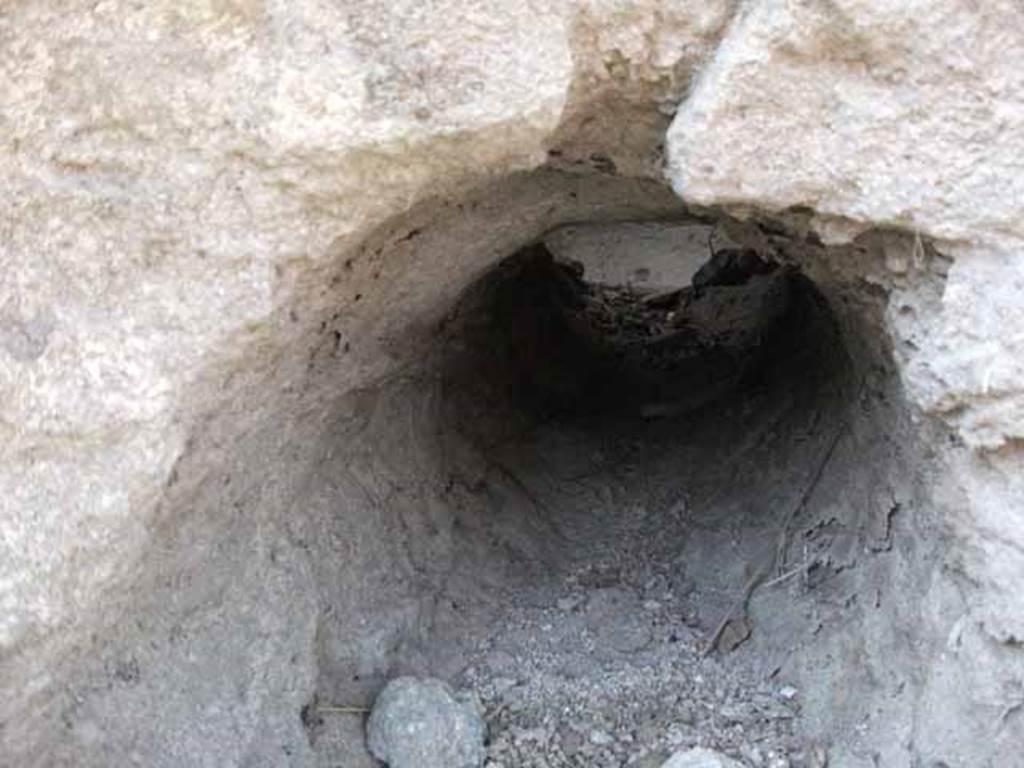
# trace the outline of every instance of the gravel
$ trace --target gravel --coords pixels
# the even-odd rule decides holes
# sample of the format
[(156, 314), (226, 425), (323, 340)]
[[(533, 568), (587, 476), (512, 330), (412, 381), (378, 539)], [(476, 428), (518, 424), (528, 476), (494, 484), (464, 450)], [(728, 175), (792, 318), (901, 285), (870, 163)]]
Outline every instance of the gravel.
[(741, 764), (718, 752), (701, 748), (695, 748), (678, 752), (660, 767), (663, 768), (744, 768)]
[(582, 590), (583, 573), (549, 595), (548, 607), (535, 600), (521, 600), (481, 643), (475, 661), (460, 678), (461, 685), (476, 692), (485, 706), (490, 736), (485, 765), (491, 768), (660, 768), (673, 755), (670, 768), (690, 766), (680, 755), (718, 755), (720, 762), (706, 762), (707, 768), (768, 767), (772, 761), (802, 754), (805, 747), (795, 736), (793, 724), (800, 714), (800, 701), (790, 688), (766, 679), (736, 660), (704, 656), (698, 644), (699, 635), (687, 622), (689, 604), (684, 590), (666, 590), (664, 580), (654, 579), (650, 589), (621, 583), (613, 587)]

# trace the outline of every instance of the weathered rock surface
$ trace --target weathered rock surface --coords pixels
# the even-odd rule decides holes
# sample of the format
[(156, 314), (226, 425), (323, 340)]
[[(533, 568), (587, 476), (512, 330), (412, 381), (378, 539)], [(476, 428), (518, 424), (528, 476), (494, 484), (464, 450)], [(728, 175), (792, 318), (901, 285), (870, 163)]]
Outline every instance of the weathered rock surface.
[(391, 681), (377, 698), (367, 726), (368, 746), (373, 754), (392, 768), (480, 768), (487, 754), (484, 745), (486, 727), (478, 705), (465, 696), (460, 696), (441, 680), (403, 677)]
[[(370, 449), (356, 463), (338, 458), (365, 421), (411, 419), (409, 400), (379, 395), (372, 385), (423, 353), (457, 291), (494, 261), (560, 223), (680, 216), (683, 207), (659, 182), (664, 156), (678, 198), (742, 214), (809, 208), (810, 228), (829, 241), (846, 241), (869, 229), (903, 230), (873, 236), (883, 268), (837, 265), (888, 300), (887, 326), (908, 393), (923, 419), (954, 430), (934, 451), (940, 520), (920, 524), (946, 537), (944, 561), (914, 576), (921, 614), (898, 629), (918, 660), (912, 675), (888, 668), (886, 647), (869, 633), (897, 621), (888, 613), (845, 640), (836, 664), (867, 665), (883, 686), (917, 685), (914, 714), (897, 728), (879, 718), (856, 725), (887, 764), (1008, 764), (1022, 740), (1024, 533), (1024, 268), (1020, 253), (1024, 232), (1024, 15), (1012, 0), (716, 2), (411, 2), (51, 3), (22, 1), (0, 14), (0, 179), (0, 546), (0, 765), (310, 765), (313, 751), (299, 715), (321, 679), (379, 682), (404, 638), (429, 626), (432, 601), (455, 554), (449, 518), (417, 494), (422, 477), (444, 474), (425, 427), (393, 452), (409, 469), (387, 476), (387, 504), (365, 506), (367, 483), (384, 473)], [(819, 733), (848, 701), (819, 682)], [(416, 545), (407, 551), (391, 534), (400, 528)]]
[[(928, 340), (908, 356), (907, 383), (928, 410), (949, 413), (969, 443), (996, 446), (1024, 435), (1022, 393), (1010, 382), (1020, 378), (1019, 317), (1017, 252), (1024, 229), (1021, 196), (1013, 192), (1024, 183), (1024, 112), (1019, 103), (1024, 47), (1019, 6), (1007, 1), (986, 4), (983, 10), (944, 0), (893, 5), (869, 0), (843, 0), (825, 7), (814, 3), (755, 3), (734, 21), (728, 37), (677, 114), (668, 133), (669, 176), (678, 194), (693, 201), (777, 210), (798, 206), (816, 211), (826, 238), (847, 239), (868, 227), (898, 227), (956, 244), (956, 258), (941, 303), (927, 320)], [(913, 270), (923, 254), (895, 254), (889, 261), (895, 270)]]
[[(1024, 113), (1020, 101), (1024, 43), (1021, 8), (1011, 2), (987, 3), (984, 8), (942, 0), (895, 5), (869, 0), (844, 0), (834, 3), (754, 3), (735, 19), (727, 36), (668, 131), (669, 175), (676, 191), (685, 199), (765, 211), (801, 206), (815, 211), (823, 238), (844, 241), (868, 227), (900, 227), (944, 242), (939, 249), (953, 258), (937, 291), (924, 290), (918, 277), (928, 269), (924, 246), (883, 246), (887, 270), (896, 277), (888, 318), (908, 392), (924, 411), (944, 417), (970, 447), (981, 449), (985, 457), (955, 460), (959, 512), (942, 521), (956, 544), (946, 567), (962, 571), (982, 589), (961, 608), (951, 609), (940, 588), (932, 589), (933, 612), (954, 611), (938, 620), (955, 640), (936, 664), (933, 703), (953, 720), (971, 719), (968, 710), (1005, 711), (1011, 702), (986, 683), (991, 658), (975, 667), (963, 655), (987, 656), (1001, 645), (1019, 680), (1022, 660), (1006, 641), (1024, 636), (1021, 607), (1005, 596), (1024, 580), (1024, 551), (1010, 530), (1021, 526), (1020, 439), (1024, 431), (1023, 349), (1024, 317), (1020, 295), (1024, 225), (1021, 202)], [(965, 736), (955, 730), (938, 729), (927, 749), (940, 762), (944, 749), (964, 755)], [(962, 684), (960, 695), (948, 695), (950, 674)], [(1001, 741), (1004, 731), (993, 723), (987, 731)], [(1010, 725), (1019, 739), (1024, 724)], [(966, 763), (983, 761), (979, 751)], [(960, 632), (971, 626), (971, 640)]]

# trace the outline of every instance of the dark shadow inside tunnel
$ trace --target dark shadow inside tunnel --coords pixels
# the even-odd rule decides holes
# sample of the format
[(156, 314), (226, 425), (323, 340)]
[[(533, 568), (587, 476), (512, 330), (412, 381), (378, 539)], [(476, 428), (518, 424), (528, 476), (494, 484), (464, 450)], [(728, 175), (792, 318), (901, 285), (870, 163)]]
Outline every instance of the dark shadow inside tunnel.
[(720, 250), (697, 271), (690, 284), (652, 290), (589, 281), (583, 263), (558, 261), (542, 242), (509, 257), (468, 291), (445, 327), (452, 355), (446, 363), (449, 390), (477, 395), (469, 406), (492, 413), (517, 409), (536, 420), (571, 420), (582, 425), (589, 419), (658, 419), (687, 414), (741, 390), (750, 390), (800, 370), (799, 378), (821, 383), (842, 363), (842, 343), (823, 297), (799, 271), (741, 249)]
[[(558, 257), (541, 241), (504, 260), (466, 290), (442, 327), (440, 430), (456, 526), (466, 547), (458, 559), (465, 579), (449, 578), (447, 590), (471, 594), (497, 552), (516, 565), (501, 587), (535, 602), (564, 579), (597, 586), (667, 583), (678, 598), (690, 634), (706, 642), (735, 610), (734, 600), (757, 569), (780, 574), (800, 560), (808, 581), (819, 567), (811, 540), (787, 541), (790, 525), (822, 458), (832, 450), (855, 389), (853, 367), (826, 299), (797, 268), (741, 248), (719, 250), (696, 269), (686, 284), (647, 286), (591, 280), (585, 264)], [(465, 634), (461, 618), (453, 613), (434, 626), (444, 638)]]

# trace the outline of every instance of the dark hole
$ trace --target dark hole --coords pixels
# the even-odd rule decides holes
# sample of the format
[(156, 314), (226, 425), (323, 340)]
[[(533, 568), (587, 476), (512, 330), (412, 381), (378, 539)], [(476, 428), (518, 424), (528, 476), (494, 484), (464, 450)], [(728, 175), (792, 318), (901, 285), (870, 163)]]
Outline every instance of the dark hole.
[(540, 242), (505, 260), (466, 294), (450, 324), (459, 352), (450, 371), (453, 378), (540, 420), (588, 420), (598, 416), (665, 418), (693, 411), (737, 392), (792, 373), (794, 365), (805, 365), (804, 377), (823, 365), (810, 359), (836, 347), (837, 340), (827, 307), (812, 283), (793, 267), (784, 266), (748, 250), (720, 250), (694, 274), (692, 284), (656, 290), (588, 281), (583, 264), (560, 261)]

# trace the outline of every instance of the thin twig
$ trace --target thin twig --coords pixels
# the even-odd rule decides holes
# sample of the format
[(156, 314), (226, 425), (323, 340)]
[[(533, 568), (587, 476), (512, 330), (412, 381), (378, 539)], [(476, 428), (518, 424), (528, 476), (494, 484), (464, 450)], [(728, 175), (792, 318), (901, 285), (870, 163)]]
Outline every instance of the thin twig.
[(785, 567), (785, 557), (788, 544), (788, 535), (791, 524), (809, 502), (821, 480), (825, 470), (830, 462), (841, 439), (847, 428), (847, 421), (843, 419), (831, 440), (827, 450), (812, 479), (802, 495), (797, 505), (792, 509), (787, 517), (782, 529), (776, 554), (775, 561), (780, 569)]
[(792, 523), (809, 502), (835, 452), (837, 446), (847, 427), (847, 420), (843, 419), (832, 438), (829, 445), (810, 482), (796, 505), (790, 510), (783, 524), (775, 551), (755, 572), (748, 581), (741, 596), (720, 621), (703, 654), (706, 657), (715, 651), (727, 626), (737, 614), (747, 616), (750, 600), (753, 594), (769, 575), (780, 565), (784, 567), (784, 557), (788, 542), (788, 532)]
[(715, 651), (726, 628), (736, 614), (741, 611), (745, 616), (750, 598), (761, 580), (767, 575), (766, 571), (762, 568), (751, 577), (744, 589), (743, 595), (739, 599), (725, 614), (712, 635), (707, 647), (702, 655), (706, 657)]
[(794, 576), (807, 572), (814, 563), (812, 562), (809, 563), (805, 562), (798, 567), (787, 572), (773, 579), (762, 584), (763, 588), (771, 587), (783, 582)]

